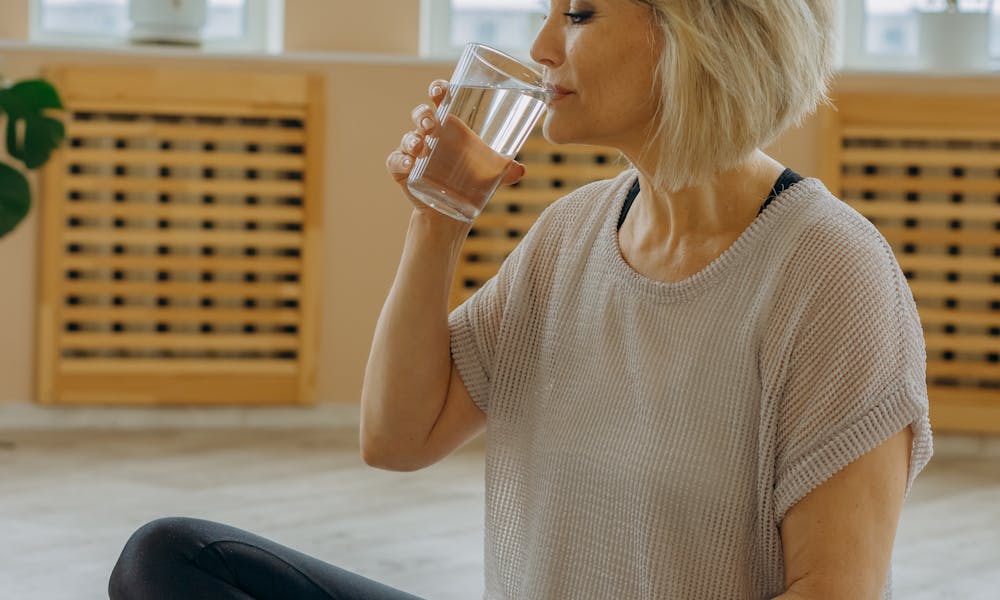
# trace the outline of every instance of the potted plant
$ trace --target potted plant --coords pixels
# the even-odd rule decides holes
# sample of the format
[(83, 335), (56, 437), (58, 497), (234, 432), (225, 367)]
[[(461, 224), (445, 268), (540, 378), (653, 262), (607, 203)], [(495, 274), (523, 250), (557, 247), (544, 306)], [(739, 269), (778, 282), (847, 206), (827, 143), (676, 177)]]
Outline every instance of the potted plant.
[(34, 170), (46, 163), (54, 150), (61, 144), (65, 136), (65, 129), (61, 121), (46, 114), (46, 110), (63, 108), (58, 92), (51, 84), (41, 79), (24, 80), (10, 85), (0, 77), (0, 127), (6, 121), (5, 133), (7, 157), (0, 158), (0, 238), (14, 229), (27, 215), (31, 202), (31, 192), (28, 180), (20, 168), (8, 164), (11, 158), (22, 163), (24, 169)]
[(993, 0), (971, 0), (963, 2), (956, 0), (938, 1), (921, 5), (918, 9), (919, 41), (919, 53), (922, 66), (930, 70), (951, 72), (960, 71), (984, 71), (989, 69), (989, 47), (990, 7)]

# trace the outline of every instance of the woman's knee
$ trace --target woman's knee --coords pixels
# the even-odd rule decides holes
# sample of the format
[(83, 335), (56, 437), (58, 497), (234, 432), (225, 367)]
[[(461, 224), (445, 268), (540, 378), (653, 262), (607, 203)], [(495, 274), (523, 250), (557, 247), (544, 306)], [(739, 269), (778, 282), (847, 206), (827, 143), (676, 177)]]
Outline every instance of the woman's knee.
[(137, 598), (142, 597), (143, 586), (151, 584), (156, 578), (153, 571), (162, 569), (176, 562), (190, 551), (191, 546), (197, 546), (197, 520), (181, 517), (164, 517), (148, 522), (136, 530), (128, 539), (112, 571), (109, 583), (109, 594), (112, 599)]

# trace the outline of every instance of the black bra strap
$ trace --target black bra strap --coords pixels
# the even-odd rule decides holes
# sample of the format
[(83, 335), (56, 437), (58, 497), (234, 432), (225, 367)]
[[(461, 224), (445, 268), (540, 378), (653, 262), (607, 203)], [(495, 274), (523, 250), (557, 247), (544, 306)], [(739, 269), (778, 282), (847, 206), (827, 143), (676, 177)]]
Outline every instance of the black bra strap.
[(638, 179), (636, 179), (629, 191), (625, 200), (617, 225), (617, 229), (620, 230), (625, 220), (627, 214), (638, 194), (640, 190), (640, 185)]
[[(756, 214), (760, 215), (767, 207), (782, 191), (804, 179), (790, 168), (786, 168), (779, 177), (773, 187), (769, 195)], [(630, 209), (640, 190), (639, 182), (637, 178), (629, 190), (624, 203), (618, 222), (617, 228), (620, 229), (624, 222), (627, 214)]]

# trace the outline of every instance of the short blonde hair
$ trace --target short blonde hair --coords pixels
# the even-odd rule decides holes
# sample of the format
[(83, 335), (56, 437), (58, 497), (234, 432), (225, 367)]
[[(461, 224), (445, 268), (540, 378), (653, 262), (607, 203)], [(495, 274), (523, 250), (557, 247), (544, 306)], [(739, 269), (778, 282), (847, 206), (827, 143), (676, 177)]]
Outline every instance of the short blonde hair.
[(833, 106), (826, 92), (834, 70), (836, 47), (836, 4), (834, 0), (633, 0), (650, 6), (662, 34), (662, 53), (655, 82), (660, 86), (661, 102), (647, 150), (659, 150), (660, 167), (654, 178), (655, 187), (671, 191), (703, 182), (716, 173), (745, 164), (756, 149), (766, 147), (790, 126), (797, 126), (821, 104)]

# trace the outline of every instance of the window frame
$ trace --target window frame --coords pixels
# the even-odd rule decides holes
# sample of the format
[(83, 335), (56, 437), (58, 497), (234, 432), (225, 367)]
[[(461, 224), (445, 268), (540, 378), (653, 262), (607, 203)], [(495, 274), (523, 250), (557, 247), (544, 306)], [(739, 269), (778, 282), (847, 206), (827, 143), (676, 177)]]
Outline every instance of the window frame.
[[(207, 39), (198, 48), (209, 51), (244, 53), (273, 53), (281, 51), (283, 44), (283, 32), (284, 0), (245, 0), (245, 28), (243, 37), (232, 39)], [(41, 27), (42, 4), (45, 0), (29, 0), (29, 42), (34, 43), (75, 46), (120, 47), (139, 47), (130, 42), (128, 37), (108, 34), (60, 33), (43, 31)], [(141, 47), (153, 47), (149, 43)]]
[[(835, 65), (838, 70), (855, 71), (883, 71), (920, 72), (924, 71), (919, 61), (919, 56), (888, 56), (869, 53), (865, 46), (865, 37), (868, 26), (865, 0), (837, 0), (838, 22), (839, 29), (837, 55)], [(420, 55), (426, 58), (449, 59), (457, 58), (462, 47), (450, 45), (451, 30), (451, 0), (421, 0), (420, 15)], [(521, 58), (528, 58), (529, 48), (519, 49), (504, 49)], [(1000, 58), (994, 56), (991, 60), (991, 72), (1000, 71)], [(848, 26), (858, 23), (862, 26)], [(993, 35), (1000, 35), (995, 30)], [(1000, 0), (994, 1), (1000, 5)]]

